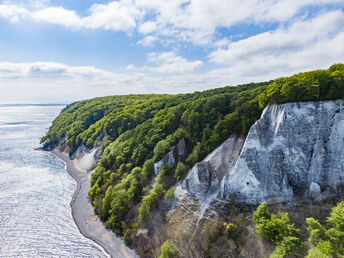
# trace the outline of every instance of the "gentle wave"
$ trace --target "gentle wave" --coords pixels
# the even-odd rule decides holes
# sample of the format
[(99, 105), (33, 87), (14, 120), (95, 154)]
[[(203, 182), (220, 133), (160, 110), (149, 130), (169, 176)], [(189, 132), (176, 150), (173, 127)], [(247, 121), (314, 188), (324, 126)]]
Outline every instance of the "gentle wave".
[(44, 134), (51, 123), (53, 117), (57, 116), (62, 106), (8, 106), (0, 110), (0, 257), (106, 257), (102, 249), (97, 244), (81, 235), (73, 220), (71, 213), (70, 202), (76, 187), (75, 183), (65, 170), (63, 163), (54, 156), (48, 153), (32, 150), (39, 145), (39, 138)]

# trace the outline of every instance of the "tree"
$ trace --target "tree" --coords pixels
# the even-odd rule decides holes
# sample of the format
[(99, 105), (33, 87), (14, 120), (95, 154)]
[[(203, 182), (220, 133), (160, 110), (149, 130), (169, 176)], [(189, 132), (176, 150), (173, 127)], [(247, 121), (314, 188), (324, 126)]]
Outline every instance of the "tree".
[(171, 199), (173, 198), (175, 189), (174, 187), (171, 187), (166, 193), (164, 197), (166, 200)]
[(271, 213), (268, 211), (267, 204), (263, 203), (258, 207), (256, 211), (253, 215), (254, 221), (256, 224), (255, 228), (257, 233), (261, 235), (268, 240), (276, 244), (276, 247), (274, 251), (271, 255), (272, 258), (283, 257), (288, 254), (291, 254), (302, 247), (303, 244), (300, 239), (300, 234), (299, 230), (295, 228), (293, 224), (291, 224), (287, 213), (279, 211), (277, 214)]
[(167, 165), (169, 164), (164, 164), (163, 166), (162, 164), (160, 171), (158, 175), (155, 179), (156, 182), (161, 184), (168, 183), (166, 182), (168, 178), (171, 174), (171, 170), (169, 166)]
[(339, 257), (344, 255), (344, 201), (333, 208), (331, 213), (327, 220), (331, 226), (329, 229), (327, 229), (321, 225), (318, 221), (312, 218), (307, 218), (308, 229), (310, 232), (310, 236), (308, 240), (312, 247), (309, 251), (307, 257), (335, 257)]
[(166, 241), (165, 241), (161, 247), (161, 256), (160, 254), (159, 258), (174, 258), (178, 257), (178, 251), (174, 245), (168, 240)]
[(175, 175), (174, 176), (177, 181), (178, 181), (184, 178), (186, 174), (186, 170), (185, 166), (182, 162), (178, 162), (175, 172)]
[(112, 187), (111, 185), (107, 188), (105, 196), (103, 200), (102, 210), (103, 212), (103, 220), (106, 221), (109, 215), (109, 214), (111, 207), (111, 201), (112, 191)]
[(199, 141), (194, 148), (192, 152), (188, 157), (186, 160), (187, 164), (191, 166), (192, 166), (199, 161), (199, 160), (201, 156), (201, 144)]
[(158, 207), (160, 200), (164, 194), (164, 190), (161, 184), (155, 184), (153, 188), (150, 192), (149, 195), (143, 197), (142, 200), (141, 205), (139, 209), (139, 223), (141, 223), (147, 219), (148, 219), (149, 215), (151, 211)]
[(143, 166), (143, 168), (141, 174), (145, 181), (146, 180), (147, 180), (153, 175), (154, 171), (154, 164), (153, 159), (148, 159), (150, 160), (146, 160)]

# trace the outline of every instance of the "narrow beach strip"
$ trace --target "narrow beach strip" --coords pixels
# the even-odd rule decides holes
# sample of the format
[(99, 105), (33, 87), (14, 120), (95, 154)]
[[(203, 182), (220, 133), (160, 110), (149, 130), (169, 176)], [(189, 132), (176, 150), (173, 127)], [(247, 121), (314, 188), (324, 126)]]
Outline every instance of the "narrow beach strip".
[(106, 229), (94, 212), (88, 198), (88, 194), (90, 187), (90, 174), (77, 167), (76, 160), (72, 160), (65, 154), (56, 149), (49, 151), (62, 160), (65, 164), (67, 173), (76, 181), (77, 185), (70, 204), (71, 206), (73, 218), (81, 234), (95, 242), (103, 248), (111, 257), (116, 258), (138, 257), (135, 252), (126, 246), (123, 240), (118, 237), (110, 230)]

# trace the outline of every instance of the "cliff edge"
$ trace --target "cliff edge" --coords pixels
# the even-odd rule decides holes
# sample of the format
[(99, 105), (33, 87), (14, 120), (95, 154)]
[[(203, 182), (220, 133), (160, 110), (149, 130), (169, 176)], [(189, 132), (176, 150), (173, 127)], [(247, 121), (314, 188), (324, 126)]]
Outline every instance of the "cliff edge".
[[(245, 142), (239, 137), (232, 136), (203, 161), (196, 164), (190, 171), (183, 183), (183, 188), (199, 199), (210, 196), (218, 200), (251, 204), (258, 204), (264, 202), (287, 202), (297, 198), (308, 198), (314, 201), (319, 201), (331, 197), (342, 195), (344, 188), (344, 154), (343, 150), (344, 142), (344, 111), (342, 99), (333, 101), (301, 102), (268, 105), (264, 110), (260, 118), (251, 128), (246, 138)], [(211, 194), (217, 192), (216, 196)]]

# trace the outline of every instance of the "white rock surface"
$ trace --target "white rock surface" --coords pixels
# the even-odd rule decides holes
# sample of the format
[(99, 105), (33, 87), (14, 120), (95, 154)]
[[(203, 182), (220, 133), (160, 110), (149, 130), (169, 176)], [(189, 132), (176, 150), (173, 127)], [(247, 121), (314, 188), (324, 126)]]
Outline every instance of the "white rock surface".
[(84, 145), (80, 145), (77, 149), (73, 154), (71, 157), (75, 162), (77, 167), (81, 170), (84, 171), (90, 171), (95, 167), (97, 162), (99, 158), (98, 148), (89, 149)]
[(231, 137), (203, 161), (194, 166), (183, 183), (183, 188), (200, 199), (206, 198), (218, 191), (217, 199), (253, 204), (257, 204), (264, 201), (271, 202), (280, 202), (291, 201), (297, 194), (303, 197), (320, 199), (344, 193), (344, 109), (342, 100), (334, 101), (304, 102), (268, 105), (263, 112), (261, 117), (251, 128), (242, 149), (243, 138)]
[(319, 197), (321, 192), (321, 188), (320, 187), (317, 183), (313, 182), (310, 185), (309, 190), (309, 194), (310, 198), (314, 199), (312, 200), (317, 200)]
[(79, 159), (77, 164), (80, 169), (85, 171), (89, 171), (94, 168), (98, 160), (96, 156), (97, 150), (99, 149), (95, 148), (89, 151), (90, 152), (85, 152), (80, 159)]
[(244, 142), (244, 137), (238, 137), (234, 135), (229, 138), (203, 160), (195, 165), (188, 174), (187, 178), (183, 181), (183, 188), (188, 190), (188, 192), (194, 195), (200, 199), (205, 199), (212, 195), (219, 189), (224, 176), (232, 170), (243, 146)]

